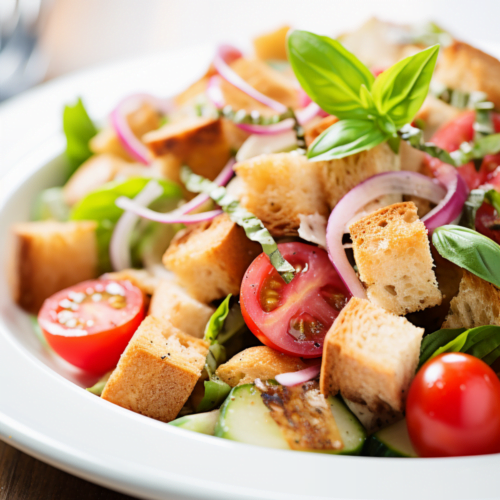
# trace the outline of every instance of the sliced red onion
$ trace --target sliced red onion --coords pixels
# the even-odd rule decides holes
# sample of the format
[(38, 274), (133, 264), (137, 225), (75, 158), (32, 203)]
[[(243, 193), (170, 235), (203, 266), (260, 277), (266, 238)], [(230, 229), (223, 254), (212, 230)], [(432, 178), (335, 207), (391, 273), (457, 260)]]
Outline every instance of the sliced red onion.
[(173, 101), (167, 99), (163, 100), (148, 94), (134, 94), (122, 100), (112, 112), (110, 116), (111, 123), (121, 143), (129, 155), (134, 159), (146, 165), (151, 164), (151, 157), (148, 149), (134, 134), (130, 128), (127, 118), (127, 114), (137, 108), (142, 102), (149, 102), (152, 106), (166, 114), (172, 110), (173, 106)]
[(214, 210), (197, 214), (182, 214), (177, 212), (163, 213), (153, 211), (138, 204), (133, 200), (122, 196), (117, 199), (115, 203), (117, 206), (140, 217), (150, 220), (162, 223), (175, 224), (185, 224), (187, 225), (210, 220), (221, 214), (223, 211), (219, 209)]
[(299, 371), (280, 374), (275, 377), (276, 381), (280, 384), (288, 387), (298, 385), (309, 381), (315, 378), (319, 375), (321, 367), (320, 363), (319, 363)]
[[(110, 243), (109, 251), (112, 266), (115, 271), (120, 271), (131, 267), (130, 242), (131, 236), (139, 217), (132, 212), (124, 212), (118, 221), (114, 229)], [(138, 206), (146, 207), (156, 199), (163, 193), (162, 187), (155, 181), (150, 181), (140, 193), (134, 198), (133, 202)]]
[(224, 96), (220, 87), (220, 77), (217, 75), (215, 75), (210, 78), (208, 83), (206, 92), (208, 97), (215, 107), (220, 110), (225, 106), (225, 101)]
[(251, 86), (234, 71), (232, 69), (229, 64), (238, 58), (237, 53), (241, 58), (242, 54), (235, 48), (228, 45), (223, 45), (219, 47), (213, 62), (215, 68), (221, 77), (254, 99), (269, 107), (279, 113), (283, 113), (287, 111), (286, 106), (261, 93)]
[(448, 192), (446, 193), (438, 181), (418, 173), (405, 171), (381, 173), (366, 180), (358, 185), (346, 194), (334, 208), (329, 218), (327, 229), (327, 247), (330, 258), (338, 273), (353, 296), (366, 298), (366, 292), (349, 262), (342, 244), (342, 239), (346, 223), (369, 202), (384, 195), (393, 194), (406, 194), (419, 196), (439, 205), (423, 219), (430, 233), (437, 227), (436, 222), (440, 225), (448, 224), (455, 219), (460, 212), (467, 197), (467, 189), (460, 180), (453, 180), (452, 172), (456, 178), (460, 177), (451, 166), (452, 171), (446, 170), (440, 177)]

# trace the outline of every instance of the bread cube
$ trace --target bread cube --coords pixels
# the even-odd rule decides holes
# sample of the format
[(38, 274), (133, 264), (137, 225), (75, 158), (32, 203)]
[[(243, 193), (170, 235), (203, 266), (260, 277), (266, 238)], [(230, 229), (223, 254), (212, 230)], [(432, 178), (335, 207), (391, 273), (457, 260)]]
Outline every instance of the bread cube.
[(183, 165), (187, 165), (196, 173), (213, 181), (231, 157), (230, 147), (224, 131), (224, 127), (221, 120), (199, 117), (190, 117), (174, 123), (169, 123), (159, 129), (144, 135), (143, 140), (155, 156), (160, 158), (162, 165), (162, 172), (167, 178), (180, 183), (180, 170)]
[(500, 326), (500, 291), (497, 287), (490, 283), (465, 270), (464, 269), (458, 295), (453, 298), (450, 305), (450, 309), (442, 328), (472, 328), (487, 325), (495, 325)]
[(433, 261), (425, 225), (418, 219), (416, 205), (410, 201), (391, 205), (378, 210), (354, 223), (350, 227), (354, 256), (358, 269), (360, 278), (367, 288), (367, 295), (371, 302), (396, 314), (401, 315), (441, 304), (442, 297), (433, 268)]
[(323, 186), (326, 196), (326, 200), (330, 208), (333, 209), (343, 196), (360, 183), (376, 174), (384, 172), (400, 170), (400, 158), (390, 148), (387, 143), (383, 143), (370, 150), (355, 154), (341, 159), (322, 162), (318, 162), (320, 169), (320, 182)]
[(311, 145), (316, 139), (320, 135), (338, 121), (339, 121), (337, 117), (330, 115), (321, 119), (317, 117), (312, 120), (308, 124), (304, 126), (304, 136), (306, 143), (307, 147), (311, 146)]
[(256, 37), (253, 41), (255, 52), (258, 58), (262, 60), (287, 60), (286, 40), (288, 31), (290, 30), (290, 26), (283, 26), (283, 27), (268, 33)]
[(130, 410), (164, 422), (169, 422), (175, 418), (188, 399), (201, 374), (208, 351), (208, 343), (185, 334), (167, 321), (148, 316), (139, 327), (121, 357), (118, 365), (110, 377), (102, 393), (102, 398)]
[(304, 361), (297, 357), (286, 355), (266, 346), (258, 346), (249, 348), (237, 354), (227, 362), (219, 366), (216, 373), (220, 379), (232, 387), (245, 384), (252, 383), (257, 379), (264, 381), (273, 379), (279, 374), (298, 371), (306, 368), (311, 365), (311, 361)]
[(13, 236), (12, 255), (12, 263), (9, 269), (14, 300), (23, 308), (32, 314), (36, 314), (46, 299), (58, 291), (86, 280), (96, 278), (98, 270), (98, 259), (96, 233), (97, 224), (92, 221), (64, 222), (45, 221), (14, 224), (11, 230)]
[(378, 414), (403, 412), (408, 391), (419, 361), (421, 340), (425, 329), (415, 327), (406, 319), (395, 315), (371, 303), (367, 300), (353, 297), (339, 315), (325, 337), (320, 378), (320, 390), (325, 396), (334, 395), (340, 392), (343, 397), (356, 403), (365, 404), (370, 411)]
[(190, 296), (180, 287), (171, 281), (166, 280), (162, 280), (156, 289), (152, 297), (149, 311), (149, 315), (162, 319), (168, 320), (173, 326), (182, 330), (187, 334), (197, 338), (203, 338), (206, 325), (214, 311), (214, 309), (198, 301)]
[[(127, 115), (127, 121), (133, 133), (139, 138), (148, 132), (158, 129), (160, 125), (160, 118), (157, 111), (150, 104), (145, 102), (136, 109)], [(110, 154), (118, 156), (127, 161), (134, 161), (123, 147), (121, 142), (112, 126), (108, 126), (103, 128), (97, 135), (92, 138), (89, 145), (93, 153), (100, 154)]]
[(63, 191), (64, 200), (69, 206), (73, 206), (84, 198), (88, 194), (101, 186), (107, 182), (114, 180), (121, 170), (128, 168), (131, 164), (118, 156), (109, 154), (100, 154), (93, 156), (79, 167), (64, 186)]
[(496, 108), (500, 108), (500, 61), (494, 57), (464, 42), (455, 41), (454, 43), (446, 47), (442, 50), (434, 76), (436, 80), (450, 88), (467, 92), (478, 91), (485, 92), (489, 100), (493, 102)]
[(255, 257), (262, 252), (260, 245), (248, 239), (243, 229), (231, 221), (225, 213), (209, 221), (192, 225), (177, 234), (164, 255), (163, 260), (164, 265), (176, 275), (180, 284), (187, 290), (190, 295), (201, 302), (207, 303), (225, 297), (230, 293), (235, 295), (239, 294), (240, 285), (246, 270)]
[(162, 281), (161, 279), (145, 269), (134, 269), (125, 269), (121, 271), (105, 273), (102, 277), (103, 279), (107, 279), (124, 281), (125, 280), (130, 282), (139, 289), (146, 295), (152, 296)]
[(324, 199), (323, 190), (318, 172), (320, 167), (317, 163), (308, 161), (304, 156), (294, 153), (278, 153), (280, 154), (261, 155), (236, 164), (234, 169), (243, 182), (241, 189), (242, 194), (240, 199), (243, 206), (258, 217), (272, 234), (276, 236), (297, 235), (300, 224), (300, 215), (311, 215), (316, 213), (327, 216), (329, 212)]

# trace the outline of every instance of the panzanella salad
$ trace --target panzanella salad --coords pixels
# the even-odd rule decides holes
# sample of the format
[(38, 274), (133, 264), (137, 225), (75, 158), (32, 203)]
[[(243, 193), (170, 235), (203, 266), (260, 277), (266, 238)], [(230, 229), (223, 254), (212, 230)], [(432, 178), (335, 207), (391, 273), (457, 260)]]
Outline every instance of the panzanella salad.
[(500, 61), (431, 24), (421, 27), (391, 25), (372, 19), (358, 30), (336, 38), (285, 28), (256, 39), (252, 56), (228, 45), (220, 46), (204, 76), (171, 99), (138, 93), (116, 103), (105, 124), (91, 120), (81, 99), (64, 109), (63, 126), (67, 141), (66, 158), (60, 169), (66, 183), (41, 192), (34, 204), (33, 221), (13, 226), (12, 288), (17, 304), (37, 317), (46, 347), (79, 369), (94, 375), (97, 383), (88, 390), (113, 404), (181, 428), (259, 446), (323, 453), (407, 457), (460, 456), (500, 452), (500, 245), (500, 113)]

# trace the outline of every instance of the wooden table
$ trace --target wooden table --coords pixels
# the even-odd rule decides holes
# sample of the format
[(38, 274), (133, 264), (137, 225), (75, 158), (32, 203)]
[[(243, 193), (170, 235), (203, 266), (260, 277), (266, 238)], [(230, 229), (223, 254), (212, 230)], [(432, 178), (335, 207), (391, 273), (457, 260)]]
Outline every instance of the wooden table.
[(131, 500), (131, 497), (117, 493), (75, 477), (52, 467), (27, 455), (0, 441), (0, 500), (49, 500), (53, 499), (90, 500)]

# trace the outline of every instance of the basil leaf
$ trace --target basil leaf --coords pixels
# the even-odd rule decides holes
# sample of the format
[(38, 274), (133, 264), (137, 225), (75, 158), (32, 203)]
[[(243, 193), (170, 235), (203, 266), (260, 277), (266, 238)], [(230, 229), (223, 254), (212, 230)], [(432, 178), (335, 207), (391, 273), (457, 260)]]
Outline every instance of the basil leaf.
[(369, 91), (374, 81), (374, 77), (367, 67), (337, 41), (325, 36), (320, 36), (310, 32), (294, 30), (288, 37), (288, 55), (293, 70), (301, 86), (310, 97), (325, 111), (336, 116), (340, 119), (347, 118), (368, 118), (368, 112), (363, 106), (360, 89), (363, 84)]
[[(70, 213), (70, 220), (93, 220), (98, 222), (97, 233), (98, 257), (100, 272), (104, 273), (111, 270), (111, 265), (109, 253), (109, 245), (115, 225), (123, 213), (123, 210), (116, 206), (115, 202), (118, 197), (123, 196), (133, 198), (141, 192), (151, 179), (143, 177), (139, 177), (121, 181), (114, 181), (107, 183), (90, 193), (77, 204)], [(164, 209), (173, 209), (182, 198), (182, 192), (179, 186), (171, 181), (156, 179), (163, 189), (163, 195), (154, 203), (169, 203)]]
[(204, 340), (205, 340), (211, 343), (215, 341), (218, 335), (222, 329), (225, 321), (228, 315), (230, 310), (229, 306), (229, 302), (232, 296), (230, 293), (219, 306), (215, 312), (211, 316), (206, 326), (204, 336)]
[(499, 215), (500, 215), (500, 193), (493, 189), (488, 191), (487, 191), (484, 196), (486, 201), (491, 205), (492, 205)]
[(69, 162), (70, 166), (69, 176), (73, 174), (82, 163), (92, 156), (92, 152), (89, 147), (89, 141), (97, 134), (97, 130), (90, 118), (80, 97), (74, 106), (65, 106), (63, 112), (63, 128), (66, 138), (66, 156)]
[(345, 119), (337, 122), (319, 135), (310, 147), (308, 151), (308, 158), (314, 161), (325, 161), (342, 158), (363, 151), (370, 149), (385, 141), (388, 137), (377, 126), (372, 120)]
[(421, 345), (418, 369), (427, 361), (432, 358), (434, 353), (439, 349), (451, 342), (466, 330), (465, 328), (461, 328), (457, 329), (442, 329), (424, 337)]
[(460, 225), (467, 228), (475, 230), (475, 223), (477, 211), (483, 203), (485, 198), (485, 192), (480, 189), (475, 189), (470, 192), (468, 197), (464, 204), (463, 214), (460, 220)]
[(112, 370), (103, 375), (92, 387), (85, 389), (88, 391), (98, 396), (101, 396), (105, 386), (110, 377), (113, 372), (113, 370)]
[(205, 392), (202, 399), (196, 408), (196, 413), (210, 411), (222, 404), (232, 389), (229, 385), (217, 378), (206, 381), (204, 381), (204, 388)]
[(433, 232), (432, 241), (435, 247), (441, 256), (450, 261), (474, 274), (484, 280), (500, 288), (500, 246), (489, 238), (473, 230), (459, 226), (447, 225), (438, 228)]
[(412, 56), (405, 58), (380, 74), (375, 81), (372, 88), (373, 98), (380, 114), (390, 116), (397, 128), (411, 122), (421, 107), (428, 93), (430, 83), (437, 59), (440, 45), (434, 45)]
[(275, 241), (260, 219), (242, 207), (237, 199), (227, 193), (225, 188), (217, 185), (205, 178), (193, 173), (189, 167), (183, 166), (181, 170), (181, 180), (189, 191), (206, 194), (213, 200), (228, 214), (230, 219), (244, 229), (247, 237), (251, 240), (260, 243), (264, 252), (269, 258), (271, 263), (276, 269), (286, 283), (290, 283), (295, 275), (295, 270), (293, 266), (285, 260), (279, 250)]
[(434, 97), (450, 105), (459, 109), (474, 109), (477, 103), (486, 101), (487, 97), (486, 93), (478, 91), (468, 92), (456, 89), (449, 88), (437, 82), (432, 82), (430, 91)]

